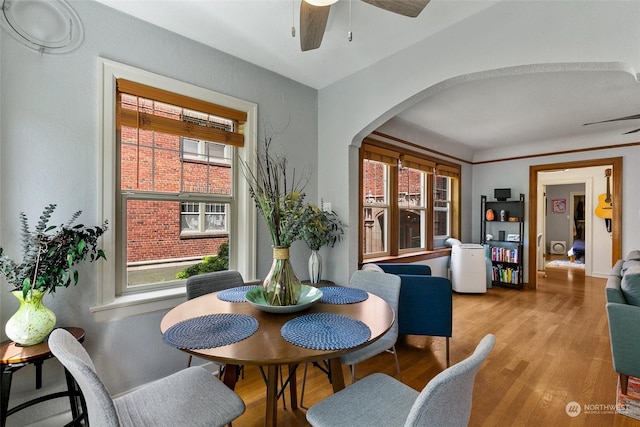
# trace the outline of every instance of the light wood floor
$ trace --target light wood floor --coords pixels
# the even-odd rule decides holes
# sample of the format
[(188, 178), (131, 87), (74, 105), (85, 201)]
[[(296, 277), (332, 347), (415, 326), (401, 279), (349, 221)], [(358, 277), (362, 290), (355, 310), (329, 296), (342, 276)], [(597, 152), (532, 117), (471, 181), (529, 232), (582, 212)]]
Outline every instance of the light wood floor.
[[(547, 268), (545, 278), (539, 273), (539, 289), (535, 291), (495, 288), (482, 295), (454, 295), (454, 329), (451, 341), (451, 362), (456, 363), (471, 353), (480, 339), (487, 333), (493, 333), (497, 339), (496, 345), (476, 378), (470, 426), (640, 426), (640, 421), (613, 413), (612, 407), (616, 402), (617, 377), (612, 368), (606, 317), (604, 291), (605, 279), (585, 278), (582, 269)], [(408, 336), (399, 338), (398, 347), (402, 381), (420, 391), (430, 379), (445, 368), (444, 338)], [(247, 366), (245, 378), (238, 382), (236, 389), (247, 405), (246, 413), (233, 423), (234, 427), (258, 427), (263, 425), (265, 387), (257, 369)], [(315, 368), (310, 367), (304, 401), (305, 408), (331, 394), (331, 388), (325, 375)], [(395, 375), (392, 355), (384, 354), (358, 365), (357, 377), (377, 371)], [(278, 426), (307, 426), (304, 409), (284, 410), (279, 401)], [(596, 413), (581, 414), (574, 418), (569, 417), (564, 408), (572, 401), (588, 406)], [(350, 377), (345, 367), (345, 379), (348, 383)], [(302, 378), (299, 374), (298, 392)]]

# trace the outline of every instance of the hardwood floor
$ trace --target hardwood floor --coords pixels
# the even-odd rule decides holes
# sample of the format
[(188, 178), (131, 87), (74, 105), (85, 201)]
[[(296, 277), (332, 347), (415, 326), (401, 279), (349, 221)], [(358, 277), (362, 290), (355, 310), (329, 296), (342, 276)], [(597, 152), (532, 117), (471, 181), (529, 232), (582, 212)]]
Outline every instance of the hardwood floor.
[[(581, 269), (547, 268), (545, 278), (539, 274), (538, 291), (494, 288), (481, 295), (454, 294), (454, 329), (451, 341), (451, 362), (456, 363), (471, 353), (480, 339), (487, 333), (493, 333), (497, 339), (495, 347), (476, 378), (470, 426), (640, 426), (640, 421), (614, 413), (617, 377), (612, 367), (605, 307), (604, 279), (585, 277)], [(444, 338), (407, 336), (400, 338), (397, 347), (402, 371), (400, 380), (420, 391), (430, 379), (445, 368)], [(263, 426), (265, 386), (256, 367), (246, 367), (245, 379), (238, 381), (236, 389), (247, 405), (246, 413), (232, 424), (236, 427)], [(309, 406), (332, 393), (326, 376), (317, 369), (310, 367), (303, 406)], [(356, 366), (358, 378), (377, 371), (395, 375), (392, 354), (382, 354)], [(304, 409), (284, 410), (279, 401), (278, 426), (307, 426)], [(583, 412), (574, 418), (568, 416), (565, 409), (567, 404), (573, 401), (592, 408), (591, 414)], [(348, 383), (350, 377), (345, 367), (345, 379)], [(302, 387), (300, 371), (298, 392)]]

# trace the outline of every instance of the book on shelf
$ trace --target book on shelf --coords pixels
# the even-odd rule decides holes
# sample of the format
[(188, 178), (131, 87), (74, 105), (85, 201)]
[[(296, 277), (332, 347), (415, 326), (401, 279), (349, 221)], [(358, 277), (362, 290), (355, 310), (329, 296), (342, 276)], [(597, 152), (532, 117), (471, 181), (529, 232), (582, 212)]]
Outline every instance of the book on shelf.
[(497, 265), (492, 267), (492, 280), (498, 282), (514, 284), (519, 284), (519, 268), (505, 267), (501, 265)]
[(495, 247), (491, 247), (491, 261), (506, 262), (517, 264), (518, 262), (518, 249), (512, 249), (501, 247), (493, 246)]

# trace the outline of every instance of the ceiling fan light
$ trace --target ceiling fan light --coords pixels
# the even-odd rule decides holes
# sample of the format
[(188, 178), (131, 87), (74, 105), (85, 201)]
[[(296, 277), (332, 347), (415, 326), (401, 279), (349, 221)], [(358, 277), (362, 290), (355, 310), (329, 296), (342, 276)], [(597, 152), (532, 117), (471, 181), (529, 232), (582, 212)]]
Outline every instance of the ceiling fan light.
[(302, 0), (305, 1), (305, 2), (314, 6), (321, 6), (319, 7), (325, 6), (329, 6), (337, 2), (339, 0)]

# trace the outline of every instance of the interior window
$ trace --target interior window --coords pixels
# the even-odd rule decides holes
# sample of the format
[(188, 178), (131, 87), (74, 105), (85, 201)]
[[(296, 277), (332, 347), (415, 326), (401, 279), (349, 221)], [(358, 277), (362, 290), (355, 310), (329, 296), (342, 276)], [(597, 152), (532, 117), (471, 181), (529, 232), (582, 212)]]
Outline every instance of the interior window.
[(460, 166), (443, 160), (367, 138), (361, 148), (361, 204), (362, 212), (360, 261), (371, 259), (422, 254), (443, 246), (445, 238), (459, 236), (459, 225), (456, 213), (459, 202), (459, 183)]

